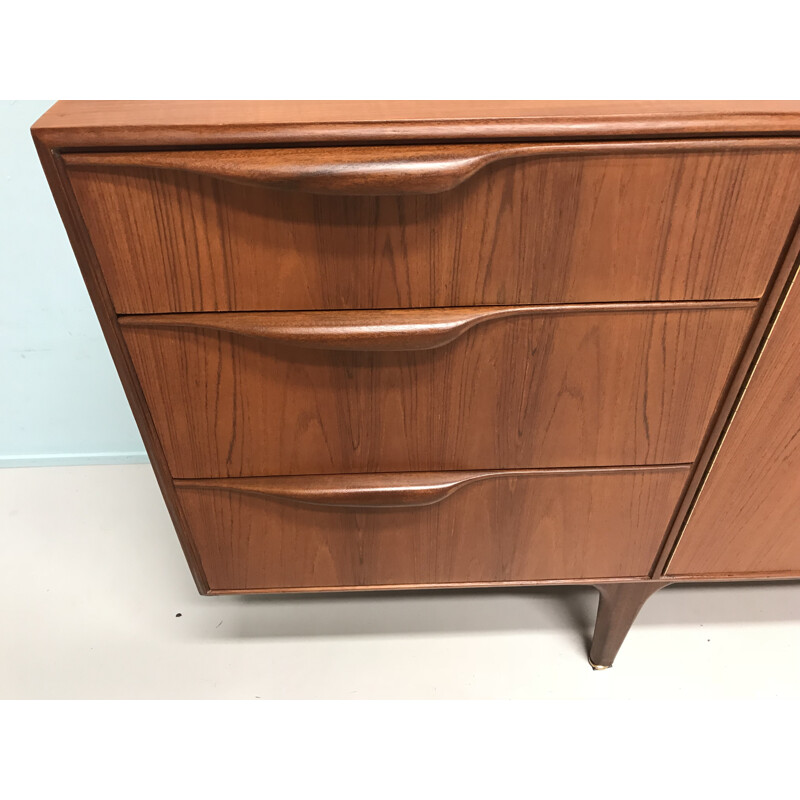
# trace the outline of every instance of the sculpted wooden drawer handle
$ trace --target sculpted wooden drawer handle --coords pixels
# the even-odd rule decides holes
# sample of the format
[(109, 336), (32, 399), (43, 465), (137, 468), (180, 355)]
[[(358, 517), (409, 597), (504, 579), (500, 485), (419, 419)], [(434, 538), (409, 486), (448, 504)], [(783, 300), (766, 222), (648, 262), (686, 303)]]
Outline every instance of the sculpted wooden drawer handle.
[(407, 351), (433, 349), (450, 343), (476, 325), (498, 319), (531, 315), (556, 315), (607, 312), (633, 312), (676, 311), (752, 307), (754, 300), (735, 301), (707, 301), (575, 304), (567, 305), (500, 306), (489, 307), (335, 311), (199, 313), (124, 316), (119, 318), (120, 325), (126, 327), (204, 329), (263, 339), (291, 346), (325, 350), (378, 351)]
[[(731, 149), (731, 139), (701, 140), (511, 144), (422, 145), (410, 146), (251, 149), (192, 151), (135, 151), (119, 153), (65, 153), (62, 158), (69, 168), (144, 168), (183, 171), (240, 182), (318, 194), (377, 196), (381, 195), (434, 194), (451, 190), (490, 164), (515, 158), (545, 156), (636, 154), (715, 151)], [(779, 149), (796, 147), (792, 139), (754, 139), (735, 143), (739, 149)]]
[(434, 473), (401, 473), (361, 475), (342, 475), (194, 480), (175, 480), (176, 487), (206, 490), (225, 490), (319, 506), (378, 508), (413, 507), (431, 505), (439, 502), (466, 484), (507, 474), (503, 472), (438, 472)]
[(468, 484), (491, 479), (542, 476), (568, 476), (594, 474), (608, 474), (677, 471), (685, 471), (687, 464), (592, 469), (539, 469), (361, 474), (192, 480), (194, 479), (175, 479), (177, 489), (223, 490), (318, 506), (361, 508), (386, 508), (419, 507), (436, 504)]

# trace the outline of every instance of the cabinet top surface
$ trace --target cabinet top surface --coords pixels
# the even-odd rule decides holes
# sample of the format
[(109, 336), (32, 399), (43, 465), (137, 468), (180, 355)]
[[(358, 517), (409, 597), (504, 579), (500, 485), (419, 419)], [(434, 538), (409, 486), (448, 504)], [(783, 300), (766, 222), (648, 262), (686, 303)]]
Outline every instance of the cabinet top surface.
[(800, 101), (335, 101), (59, 101), (33, 125), (34, 136), (47, 147), (70, 149), (151, 146), (251, 145), (261, 143), (314, 143), (416, 141), (445, 141), (630, 138), (713, 136), (800, 135)]

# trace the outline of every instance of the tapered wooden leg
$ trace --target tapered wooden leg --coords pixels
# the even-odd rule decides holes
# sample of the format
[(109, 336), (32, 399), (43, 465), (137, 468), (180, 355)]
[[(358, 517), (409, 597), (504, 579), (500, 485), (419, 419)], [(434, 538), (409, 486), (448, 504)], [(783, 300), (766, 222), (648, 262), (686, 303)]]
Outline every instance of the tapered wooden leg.
[(589, 656), (590, 663), (594, 669), (605, 669), (611, 666), (631, 626), (647, 599), (660, 589), (668, 585), (667, 581), (643, 581), (628, 583), (611, 583), (595, 585), (600, 595), (599, 605), (593, 638)]

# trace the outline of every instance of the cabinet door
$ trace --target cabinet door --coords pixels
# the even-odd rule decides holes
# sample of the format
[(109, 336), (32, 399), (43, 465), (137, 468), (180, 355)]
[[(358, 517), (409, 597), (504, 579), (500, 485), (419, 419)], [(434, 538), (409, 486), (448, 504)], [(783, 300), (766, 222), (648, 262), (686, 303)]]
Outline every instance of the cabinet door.
[(800, 575), (800, 278), (796, 278), (755, 367), (748, 385), (668, 567), (669, 575), (741, 574), (776, 575)]

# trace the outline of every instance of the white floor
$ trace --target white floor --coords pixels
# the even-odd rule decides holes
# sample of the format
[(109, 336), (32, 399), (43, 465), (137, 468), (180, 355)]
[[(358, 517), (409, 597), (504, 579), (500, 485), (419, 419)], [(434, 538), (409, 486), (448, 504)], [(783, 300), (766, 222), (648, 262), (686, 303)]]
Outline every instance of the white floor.
[(0, 698), (613, 698), (800, 697), (800, 582), (671, 587), (655, 595), (641, 613), (612, 670), (593, 672), (585, 659), (597, 599), (592, 588), (271, 597), (200, 597), (196, 592), (149, 465), (0, 469)]

